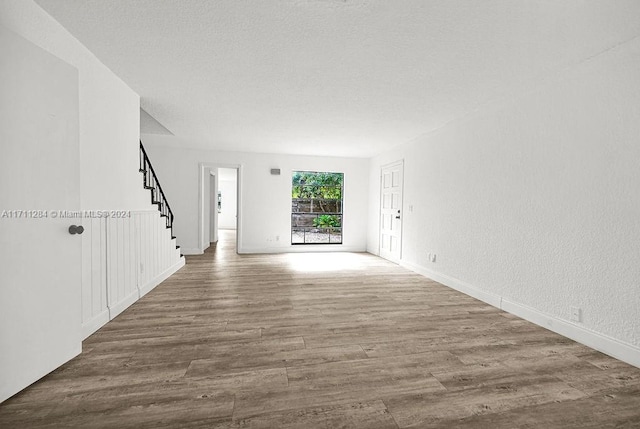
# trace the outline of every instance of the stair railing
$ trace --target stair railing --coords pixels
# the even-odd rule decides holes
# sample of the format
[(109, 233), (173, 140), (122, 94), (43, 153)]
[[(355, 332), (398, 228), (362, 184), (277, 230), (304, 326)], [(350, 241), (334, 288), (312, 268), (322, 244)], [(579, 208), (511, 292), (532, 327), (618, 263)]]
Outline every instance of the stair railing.
[(166, 218), (166, 227), (172, 229), (172, 238), (173, 236), (173, 226), (174, 216), (166, 197), (159, 182), (156, 174), (141, 141), (140, 142), (140, 167), (139, 171), (143, 173), (145, 189), (149, 189), (151, 192), (151, 203), (157, 205), (160, 212), (161, 216)]

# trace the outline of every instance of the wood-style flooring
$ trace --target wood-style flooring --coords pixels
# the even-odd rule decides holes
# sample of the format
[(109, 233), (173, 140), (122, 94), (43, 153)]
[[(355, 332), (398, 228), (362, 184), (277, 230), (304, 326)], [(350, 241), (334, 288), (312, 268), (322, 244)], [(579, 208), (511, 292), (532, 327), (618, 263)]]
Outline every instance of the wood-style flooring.
[(0, 404), (0, 428), (511, 428), (640, 428), (640, 370), (368, 254), (279, 255), (235, 255), (233, 234), (227, 233), (202, 256), (188, 257), (186, 266), (85, 341), (82, 354), (17, 395)]

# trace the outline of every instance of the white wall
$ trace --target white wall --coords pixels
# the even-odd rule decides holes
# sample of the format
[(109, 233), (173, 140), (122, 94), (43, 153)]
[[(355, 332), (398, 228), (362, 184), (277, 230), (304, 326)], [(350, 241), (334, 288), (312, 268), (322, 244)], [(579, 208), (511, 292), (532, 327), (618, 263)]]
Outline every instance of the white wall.
[[(325, 250), (364, 251), (366, 247), (366, 225), (368, 201), (368, 159), (322, 157), (193, 150), (171, 147), (167, 144), (188, 146), (188, 142), (169, 136), (143, 135), (143, 140), (156, 169), (176, 217), (175, 235), (185, 254), (200, 252), (198, 236), (198, 209), (199, 163), (242, 165), (242, 173), (238, 179), (242, 190), (240, 205), (242, 209), (238, 227), (241, 231), (240, 251), (247, 253)], [(291, 211), (291, 175), (293, 170), (303, 170), (345, 172), (344, 211), (344, 232), (342, 245), (294, 246), (290, 245)], [(270, 174), (270, 168), (281, 168), (281, 175), (275, 176)]]
[[(398, 159), (405, 160), (403, 247), (402, 264), (541, 324), (640, 365), (640, 262), (640, 167), (640, 39), (636, 39), (535, 84), (524, 96), (487, 105), (467, 118), (452, 122), (437, 132), (377, 157), (371, 161), (368, 249), (376, 254), (378, 247), (379, 166)], [(582, 308), (583, 322), (571, 322), (571, 306)], [(437, 253), (436, 263), (427, 261), (427, 252)]]
[(79, 69), (79, 101), (80, 113), (79, 120), (80, 154), (81, 165), (80, 170), (81, 208), (86, 209), (102, 210), (117, 209), (146, 209), (151, 208), (147, 193), (142, 189), (138, 167), (139, 115), (139, 96), (106, 67), (97, 58), (66, 30), (31, 0), (3, 0), (0, 4), (0, 23), (35, 44)]
[[(162, 223), (157, 214), (149, 214), (155, 220), (134, 224), (140, 213), (158, 208), (151, 204), (150, 191), (144, 189), (142, 176), (139, 171), (139, 96), (105, 66), (85, 47), (58, 23), (31, 0), (3, 0), (0, 4), (0, 24), (78, 69), (80, 180), (80, 209), (105, 211), (123, 210), (131, 212), (131, 217), (110, 220), (86, 218), (82, 220), (86, 232), (82, 237), (82, 259), (76, 262), (82, 265), (82, 284), (78, 286), (83, 306), (82, 320), (84, 337), (88, 335), (151, 288), (159, 283), (170, 267), (175, 271), (184, 260), (180, 258), (170, 231), (165, 228), (160, 239), (155, 227), (143, 227), (151, 222)], [(39, 207), (36, 200), (31, 208), (64, 210), (76, 207)], [(146, 258), (154, 258), (142, 273), (140, 265)], [(23, 262), (25, 270), (32, 266), (28, 259)], [(52, 163), (48, 167), (54, 171), (60, 166)]]

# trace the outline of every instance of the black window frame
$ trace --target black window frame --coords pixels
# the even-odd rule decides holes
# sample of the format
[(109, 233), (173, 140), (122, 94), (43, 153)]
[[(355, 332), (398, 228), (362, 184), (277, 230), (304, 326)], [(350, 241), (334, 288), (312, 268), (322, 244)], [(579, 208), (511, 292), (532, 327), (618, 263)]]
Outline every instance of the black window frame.
[[(324, 171), (292, 170), (291, 205), (291, 245), (342, 245), (344, 233), (344, 184), (345, 174), (341, 172)], [(326, 185), (296, 183), (296, 174), (340, 175), (339, 185)], [(295, 197), (297, 188), (297, 196), (304, 195), (302, 187), (318, 187), (323, 188), (330, 193), (338, 191), (339, 198), (333, 198)], [(328, 241), (316, 241), (326, 235)], [(324, 209), (323, 204), (330, 206), (330, 212)], [(323, 208), (322, 212), (313, 209), (317, 207)], [(307, 241), (308, 237), (313, 237), (313, 241)], [(338, 220), (338, 226), (332, 225)], [(327, 216), (327, 218), (320, 220), (322, 216)], [(308, 225), (311, 218), (312, 225)], [(302, 241), (299, 240), (302, 233)]]

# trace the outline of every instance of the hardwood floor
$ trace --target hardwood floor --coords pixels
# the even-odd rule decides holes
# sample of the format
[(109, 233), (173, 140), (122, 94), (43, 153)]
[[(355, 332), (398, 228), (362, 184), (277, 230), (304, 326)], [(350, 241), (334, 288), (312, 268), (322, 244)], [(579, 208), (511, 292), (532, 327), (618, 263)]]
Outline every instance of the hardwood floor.
[(14, 397), (0, 404), (0, 428), (255, 428), (577, 428), (640, 427), (640, 370), (527, 322), (376, 257), (367, 254), (311, 255), (236, 255), (232, 236), (227, 234), (202, 256), (189, 257), (186, 266), (84, 342), (84, 353)]

